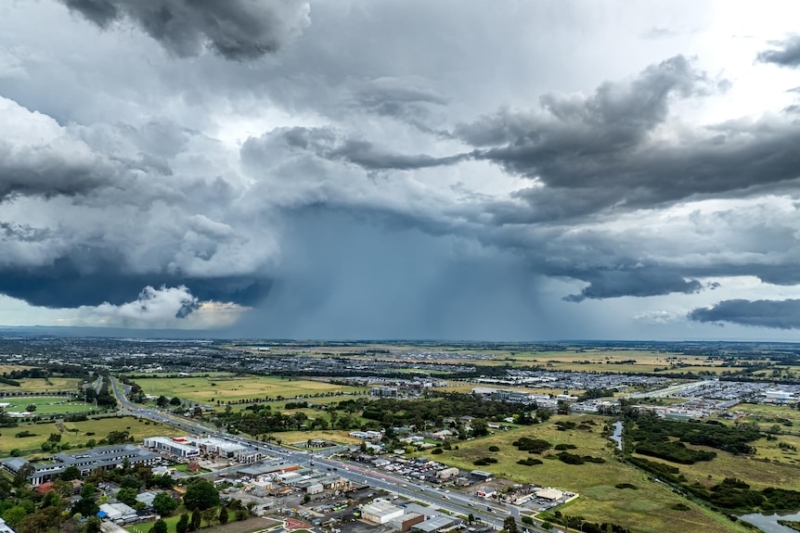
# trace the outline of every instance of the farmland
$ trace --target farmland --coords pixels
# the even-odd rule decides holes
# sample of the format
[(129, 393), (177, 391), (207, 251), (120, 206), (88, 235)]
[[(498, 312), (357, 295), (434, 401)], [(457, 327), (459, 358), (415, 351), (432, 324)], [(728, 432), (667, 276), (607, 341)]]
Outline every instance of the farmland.
[(330, 397), (339, 394), (352, 394), (366, 391), (362, 388), (336, 385), (321, 381), (292, 379), (269, 376), (246, 376), (219, 375), (206, 377), (135, 378), (135, 382), (140, 385), (146, 394), (155, 396), (164, 395), (168, 397), (174, 396), (196, 402), (211, 404), (269, 398), (273, 400), (300, 398)]
[[(580, 515), (588, 520), (596, 522), (610, 521), (628, 527), (637, 532), (651, 532), (673, 530), (722, 532), (727, 531), (744, 531), (742, 527), (720, 518), (701, 507), (691, 504), (689, 512), (672, 510), (673, 505), (686, 502), (663, 485), (648, 480), (647, 475), (631, 466), (620, 462), (615, 458), (608, 440), (601, 433), (606, 420), (600, 417), (568, 417), (554, 417), (545, 424), (496, 433), (489, 437), (458, 443), (459, 449), (447, 451), (435, 457), (441, 462), (467, 470), (475, 469), (474, 461), (484, 457), (493, 457), (497, 463), (479, 467), (514, 481), (551, 486), (581, 494), (581, 498), (562, 511), (570, 515)], [(553, 453), (545, 452), (551, 459), (543, 458), (543, 465), (523, 466), (516, 463), (520, 459), (541, 457), (519, 451), (512, 443), (525, 436), (545, 440), (554, 445), (564, 444), (577, 446), (574, 453), (602, 458), (606, 462), (601, 464), (588, 463), (580, 465), (570, 465), (556, 459)], [(561, 420), (579, 422), (592, 421), (592, 431), (574, 429), (560, 432), (555, 423)], [(635, 485), (638, 490), (615, 488), (619, 483)], [(498, 446), (499, 452), (489, 452), (489, 446)]]

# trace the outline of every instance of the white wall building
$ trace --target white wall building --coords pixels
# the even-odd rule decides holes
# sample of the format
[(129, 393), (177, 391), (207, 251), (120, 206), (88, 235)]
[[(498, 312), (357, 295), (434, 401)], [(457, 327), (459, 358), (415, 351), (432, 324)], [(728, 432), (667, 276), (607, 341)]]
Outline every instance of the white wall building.
[(369, 505), (363, 507), (362, 512), (362, 517), (366, 520), (381, 525), (385, 524), (403, 515), (404, 511), (403, 509), (384, 500), (376, 500)]

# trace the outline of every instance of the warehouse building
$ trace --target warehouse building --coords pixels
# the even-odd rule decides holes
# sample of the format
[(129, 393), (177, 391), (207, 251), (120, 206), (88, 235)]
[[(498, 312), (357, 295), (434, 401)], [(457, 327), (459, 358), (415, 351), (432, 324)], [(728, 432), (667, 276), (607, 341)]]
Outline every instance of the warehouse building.
[(364, 506), (361, 511), (362, 517), (366, 520), (374, 523), (380, 525), (386, 524), (393, 520), (402, 516), (404, 511), (401, 507), (396, 506), (385, 500), (376, 500), (369, 505)]

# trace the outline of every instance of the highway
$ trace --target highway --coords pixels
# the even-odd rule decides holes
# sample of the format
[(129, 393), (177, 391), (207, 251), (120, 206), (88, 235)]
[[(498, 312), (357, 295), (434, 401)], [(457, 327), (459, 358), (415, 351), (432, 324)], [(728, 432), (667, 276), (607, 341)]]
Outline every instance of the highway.
[[(521, 531), (540, 532), (545, 531), (537, 527), (521, 523), (521, 516), (517, 507), (487, 500), (463, 493), (450, 491), (429, 483), (411, 480), (357, 463), (326, 457), (323, 452), (312, 452), (300, 451), (235, 435), (220, 432), (187, 419), (163, 412), (157, 409), (146, 408), (129, 401), (122, 392), (118, 381), (115, 377), (110, 377), (113, 392), (119, 404), (131, 415), (145, 418), (172, 426), (193, 434), (204, 434), (249, 446), (289, 463), (328, 469), (355, 483), (363, 484), (446, 510), (456, 515), (472, 515), (499, 530), (503, 528), (503, 520), (511, 514), (516, 520)], [(235, 472), (250, 465), (237, 465), (205, 475), (216, 476)]]

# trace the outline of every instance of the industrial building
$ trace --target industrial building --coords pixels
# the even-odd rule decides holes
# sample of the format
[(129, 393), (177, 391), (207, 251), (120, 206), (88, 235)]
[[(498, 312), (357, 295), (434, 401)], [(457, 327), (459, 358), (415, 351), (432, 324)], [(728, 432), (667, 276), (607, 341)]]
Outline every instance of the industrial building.
[(399, 518), (392, 520), (390, 524), (394, 529), (403, 533), (410, 531), (412, 527), (421, 523), (425, 520), (424, 514), (416, 513), (408, 513), (400, 516)]
[(458, 477), (460, 472), (458, 468), (452, 467), (448, 468), (445, 468), (441, 470), (437, 471), (436, 476), (438, 480), (442, 481), (446, 481), (454, 477)]
[(385, 500), (376, 499), (374, 502), (363, 507), (361, 513), (364, 519), (379, 525), (385, 524), (402, 516), (405, 511), (400, 507), (396, 506)]
[(413, 530), (422, 533), (436, 533), (447, 529), (455, 525), (455, 520), (451, 518), (443, 516), (437, 516), (423, 522), (414, 526)]

